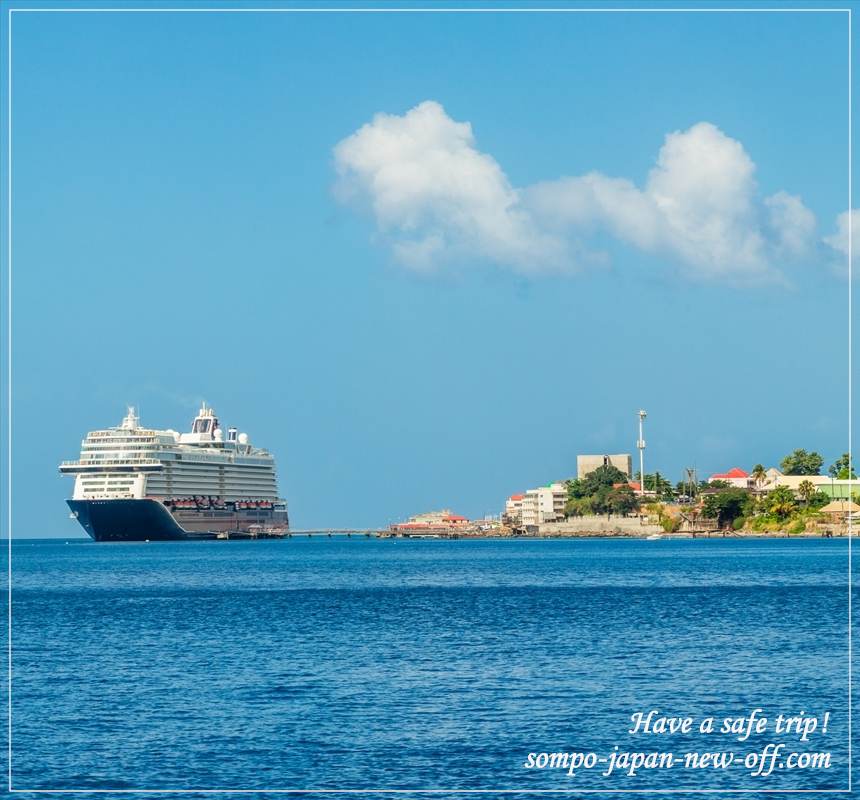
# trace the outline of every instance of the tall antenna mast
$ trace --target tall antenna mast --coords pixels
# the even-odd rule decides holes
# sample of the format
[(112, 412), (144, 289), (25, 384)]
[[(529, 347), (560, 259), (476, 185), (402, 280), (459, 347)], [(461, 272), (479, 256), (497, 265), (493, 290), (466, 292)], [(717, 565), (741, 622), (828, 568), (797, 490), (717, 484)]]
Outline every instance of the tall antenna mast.
[(689, 467), (685, 469), (685, 476), (684, 483), (685, 493), (688, 497), (692, 498), (698, 490), (698, 482), (696, 468), (694, 467)]
[(646, 411), (640, 409), (638, 413), (639, 423), (639, 437), (637, 441), (637, 447), (639, 451), (641, 491), (644, 495), (645, 489), (644, 455), (644, 451), (646, 444), (644, 439), (643, 426), (644, 420), (647, 416)]

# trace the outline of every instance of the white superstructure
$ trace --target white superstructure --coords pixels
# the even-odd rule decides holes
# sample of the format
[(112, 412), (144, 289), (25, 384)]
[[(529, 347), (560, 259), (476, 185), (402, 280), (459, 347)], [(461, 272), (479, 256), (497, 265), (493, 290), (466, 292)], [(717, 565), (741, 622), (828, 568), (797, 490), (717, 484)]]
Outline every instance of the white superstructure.
[(268, 451), (251, 446), (247, 435), (229, 427), (225, 435), (213, 410), (204, 402), (188, 433), (142, 427), (133, 407), (117, 427), (89, 432), (83, 441), (79, 459), (61, 463), (61, 473), (76, 475), (73, 500), (138, 499), (146, 498), (167, 499), (206, 497), (221, 503), (248, 502), (280, 504), (273, 456)]

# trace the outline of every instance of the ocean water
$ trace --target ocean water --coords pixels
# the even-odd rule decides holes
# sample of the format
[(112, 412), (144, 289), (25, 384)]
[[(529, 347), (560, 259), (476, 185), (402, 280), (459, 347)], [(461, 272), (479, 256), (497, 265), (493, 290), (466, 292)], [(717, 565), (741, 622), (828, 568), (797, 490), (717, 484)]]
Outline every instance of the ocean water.
[[(846, 540), (480, 540), (379, 540), (358, 536), (251, 542), (97, 544), (85, 541), (22, 541), (13, 543), (13, 787), (19, 790), (246, 789), (353, 789), (453, 790), (566, 790), (574, 797), (584, 790), (707, 789), (844, 789), (848, 779), (848, 548)], [(736, 759), (728, 768), (617, 769), (605, 776), (608, 762), (576, 771), (525, 768), (529, 753), (579, 752), (607, 758), (617, 752), (734, 752)], [(697, 733), (701, 718), (745, 717), (755, 708), (772, 723), (778, 714), (831, 717), (807, 738), (769, 730), (740, 743), (734, 735)], [(830, 752), (830, 768), (787, 769), (753, 777), (742, 759), (770, 744), (785, 744), (782, 752)], [(696, 720), (692, 733), (629, 735), (631, 713), (652, 711)]]

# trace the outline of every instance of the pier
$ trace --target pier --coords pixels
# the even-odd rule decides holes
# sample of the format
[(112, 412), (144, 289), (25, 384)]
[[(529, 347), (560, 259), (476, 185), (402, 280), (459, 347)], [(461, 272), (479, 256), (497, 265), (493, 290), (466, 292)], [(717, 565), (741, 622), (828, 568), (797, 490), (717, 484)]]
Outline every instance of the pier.
[(348, 537), (354, 535), (358, 536), (363, 535), (367, 537), (374, 536), (379, 536), (383, 531), (376, 529), (353, 529), (355, 528), (343, 529), (327, 528), (329, 529), (290, 529), (285, 535), (285, 537), (298, 536), (305, 536), (309, 537), (320, 536), (345, 535)]

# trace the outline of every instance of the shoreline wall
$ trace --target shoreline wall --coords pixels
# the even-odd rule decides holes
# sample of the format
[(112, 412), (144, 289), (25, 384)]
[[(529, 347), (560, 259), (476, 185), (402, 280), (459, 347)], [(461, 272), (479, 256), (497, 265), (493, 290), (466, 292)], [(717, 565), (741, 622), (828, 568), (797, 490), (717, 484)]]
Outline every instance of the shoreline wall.
[(584, 533), (609, 535), (646, 536), (665, 533), (659, 524), (644, 523), (638, 517), (632, 518), (613, 515), (610, 519), (605, 516), (586, 516), (568, 519), (566, 522), (546, 523), (539, 526), (539, 535), (568, 534)]

